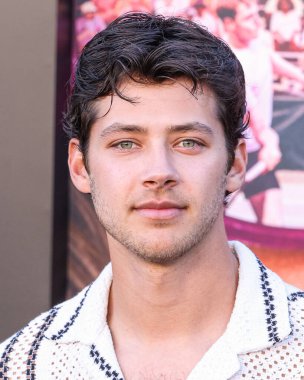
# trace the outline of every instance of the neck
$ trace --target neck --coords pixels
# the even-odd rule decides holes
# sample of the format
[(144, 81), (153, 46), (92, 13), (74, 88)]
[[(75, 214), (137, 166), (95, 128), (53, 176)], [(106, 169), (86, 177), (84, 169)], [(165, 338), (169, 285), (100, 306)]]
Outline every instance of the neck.
[[(210, 341), (215, 341), (225, 330), (233, 308), (237, 284), (237, 260), (230, 250), (225, 238), (225, 240), (199, 248), (180, 259), (175, 263), (167, 266), (148, 263), (144, 262), (136, 256), (121, 249), (112, 250), (113, 283), (111, 289), (109, 302), (108, 319), (115, 343), (116, 333), (122, 334), (126, 337), (152, 343), (177, 338), (197, 337), (199, 332), (205, 336), (207, 331)], [(112, 243), (110, 238), (110, 252)]]

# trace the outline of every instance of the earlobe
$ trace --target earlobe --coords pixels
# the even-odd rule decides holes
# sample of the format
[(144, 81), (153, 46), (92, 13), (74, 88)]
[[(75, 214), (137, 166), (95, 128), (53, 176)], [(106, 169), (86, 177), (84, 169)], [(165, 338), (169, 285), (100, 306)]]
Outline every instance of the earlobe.
[(68, 156), (68, 163), (70, 174), (71, 179), (76, 188), (80, 191), (84, 193), (90, 193), (90, 184), (89, 175), (85, 167), (83, 154), (79, 148), (79, 140), (75, 138), (72, 138), (69, 143)]
[(227, 183), (226, 190), (230, 193), (237, 191), (241, 188), (245, 178), (247, 161), (247, 153), (245, 139), (239, 139), (238, 145), (235, 150), (235, 158), (231, 167), (227, 175)]

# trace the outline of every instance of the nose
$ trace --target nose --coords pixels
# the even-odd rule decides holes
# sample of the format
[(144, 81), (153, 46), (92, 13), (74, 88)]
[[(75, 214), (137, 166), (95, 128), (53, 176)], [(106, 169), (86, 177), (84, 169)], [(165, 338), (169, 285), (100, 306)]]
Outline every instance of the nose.
[(149, 159), (144, 167), (142, 181), (144, 187), (151, 190), (170, 189), (174, 187), (180, 182), (179, 175), (173, 163), (173, 159), (170, 155), (170, 153), (163, 149), (158, 149), (150, 153)]

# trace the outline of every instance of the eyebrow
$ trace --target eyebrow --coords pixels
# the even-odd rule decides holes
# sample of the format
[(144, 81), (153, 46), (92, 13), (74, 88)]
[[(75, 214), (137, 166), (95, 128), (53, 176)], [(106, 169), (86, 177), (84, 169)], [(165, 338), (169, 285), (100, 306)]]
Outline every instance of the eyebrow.
[(194, 132), (192, 131), (198, 132), (212, 136), (214, 133), (213, 129), (209, 126), (203, 123), (197, 122), (190, 122), (192, 123), (188, 123), (180, 125), (171, 126), (169, 129), (170, 132), (177, 132), (181, 133)]
[[(102, 130), (99, 137), (104, 138), (110, 135), (123, 132), (131, 133), (144, 134), (148, 134), (148, 129), (144, 127), (138, 125), (134, 125), (130, 124), (130, 125), (119, 123), (114, 123)], [(197, 122), (184, 123), (186, 124), (176, 125), (170, 126), (168, 129), (169, 133), (177, 133), (197, 132), (209, 135), (211, 136), (214, 135), (213, 129), (209, 126), (205, 124)]]
[(107, 137), (109, 135), (117, 133), (126, 132), (130, 133), (130, 132), (143, 134), (147, 134), (147, 129), (143, 127), (136, 125), (129, 125), (118, 123), (114, 123), (104, 129), (100, 134), (100, 137), (103, 138)]

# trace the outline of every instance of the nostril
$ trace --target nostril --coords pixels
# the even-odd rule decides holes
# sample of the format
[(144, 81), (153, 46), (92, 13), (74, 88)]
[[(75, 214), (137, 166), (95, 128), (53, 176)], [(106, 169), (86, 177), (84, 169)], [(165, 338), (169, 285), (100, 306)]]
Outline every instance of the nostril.
[(149, 180), (144, 182), (144, 183), (148, 185), (156, 185), (159, 183), (156, 181)]
[(144, 181), (144, 186), (156, 189), (166, 188), (170, 188), (176, 185), (177, 183), (177, 181), (173, 179), (162, 179), (164, 180), (159, 179), (157, 180), (148, 180)]
[(164, 186), (170, 186), (176, 184), (176, 181), (172, 179), (169, 179), (165, 181)]

